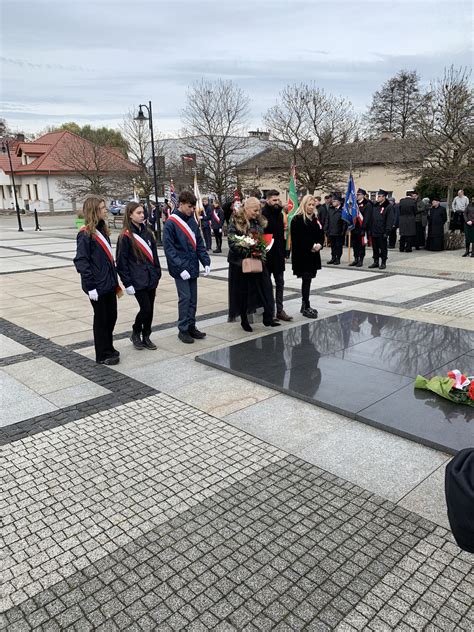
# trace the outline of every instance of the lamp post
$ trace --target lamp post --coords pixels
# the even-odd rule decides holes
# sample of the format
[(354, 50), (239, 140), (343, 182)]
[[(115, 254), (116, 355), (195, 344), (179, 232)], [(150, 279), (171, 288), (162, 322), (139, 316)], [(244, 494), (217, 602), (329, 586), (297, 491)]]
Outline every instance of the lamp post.
[(4, 140), (2, 144), (2, 152), (7, 153), (9, 161), (10, 166), (12, 183), (14, 195), (15, 205), (17, 217), (18, 225), (18, 231), (23, 232), (20, 214), (20, 209), (17, 197), (16, 187), (15, 183), (14, 174), (13, 168), (8, 140)]
[[(161, 219), (161, 211), (158, 200), (158, 191), (156, 167), (155, 152), (153, 128), (152, 111), (152, 104), (150, 100), (148, 106), (144, 104), (140, 104), (138, 114), (135, 120), (142, 124), (148, 120), (151, 137), (152, 155), (152, 163), (156, 206), (157, 228), (157, 244), (162, 246)], [(148, 111), (148, 117), (143, 112), (143, 107)]]

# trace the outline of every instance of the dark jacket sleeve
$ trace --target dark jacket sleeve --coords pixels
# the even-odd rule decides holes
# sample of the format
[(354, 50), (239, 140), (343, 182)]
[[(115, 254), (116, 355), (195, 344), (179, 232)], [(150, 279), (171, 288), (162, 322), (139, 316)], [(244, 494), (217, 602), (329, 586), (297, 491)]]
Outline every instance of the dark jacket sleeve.
[(123, 284), (126, 288), (133, 285), (131, 272), (130, 269), (130, 261), (131, 249), (130, 238), (124, 235), (119, 238), (117, 245), (117, 251), (116, 264), (118, 273)]
[(387, 207), (386, 212), (386, 218), (385, 231), (387, 234), (393, 229), (395, 222), (395, 210), (393, 204), (391, 204)]
[(91, 266), (91, 237), (84, 231), (80, 231), (77, 236), (77, 246), (76, 255), (74, 259), (74, 264), (78, 273), (80, 274), (83, 288), (86, 292), (97, 289)]

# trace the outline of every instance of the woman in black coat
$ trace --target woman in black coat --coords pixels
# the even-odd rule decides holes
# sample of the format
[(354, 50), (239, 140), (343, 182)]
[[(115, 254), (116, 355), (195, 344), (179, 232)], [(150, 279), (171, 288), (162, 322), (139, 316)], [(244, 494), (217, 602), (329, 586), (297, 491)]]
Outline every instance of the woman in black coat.
[(292, 265), (293, 272), (297, 277), (302, 279), (302, 300), (301, 313), (308, 318), (317, 318), (318, 314), (316, 309), (311, 308), (309, 299), (312, 280), (321, 268), (321, 261), (320, 252), (324, 243), (324, 232), (316, 212), (316, 200), (312, 195), (307, 195), (302, 198), (299, 208), (290, 223), (291, 237)]
[(130, 202), (126, 205), (122, 231), (117, 244), (117, 270), (126, 290), (127, 294), (135, 296), (140, 308), (134, 323), (131, 338), (131, 342), (137, 350), (147, 349), (156, 350), (156, 346), (150, 339), (156, 291), (161, 274), (161, 269), (154, 236), (151, 230), (146, 226), (143, 206), (135, 202)]
[(108, 227), (106, 221), (108, 212), (105, 200), (99, 196), (89, 195), (85, 200), (83, 207), (83, 213), (85, 224), (77, 234), (77, 249), (74, 261), (75, 266), (81, 277), (82, 290), (88, 295), (94, 312), (93, 323), (93, 331), (96, 360), (97, 364), (114, 365), (119, 363), (119, 352), (113, 347), (113, 332), (117, 318), (117, 296), (121, 291), (119, 286), (116, 267), (112, 251)]
[(426, 250), (435, 251), (440, 251), (444, 250), (444, 227), (447, 220), (447, 213), (445, 208), (441, 206), (439, 200), (433, 199), (432, 202), (432, 206), (429, 211), (428, 218), (428, 233), (426, 243)]

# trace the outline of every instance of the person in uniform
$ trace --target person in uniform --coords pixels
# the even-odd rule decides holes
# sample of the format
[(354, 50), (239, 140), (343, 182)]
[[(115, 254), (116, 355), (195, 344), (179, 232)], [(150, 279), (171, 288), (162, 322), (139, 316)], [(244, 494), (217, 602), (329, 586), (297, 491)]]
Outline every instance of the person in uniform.
[(388, 242), (387, 244), (388, 235), (393, 228), (394, 220), (394, 216), (393, 207), (388, 200), (388, 195), (387, 191), (380, 189), (377, 194), (377, 200), (374, 206), (368, 223), (367, 228), (372, 240), (373, 256), (373, 263), (367, 267), (372, 268), (376, 268), (385, 269), (388, 256)]
[(224, 212), (220, 206), (218, 200), (214, 200), (212, 204), (211, 219), (211, 227), (213, 231), (216, 242), (216, 249), (212, 252), (217, 253), (222, 253), (222, 242), (224, 222)]
[(203, 205), (203, 209), (200, 216), (200, 224), (202, 233), (207, 251), (211, 251), (212, 247), (211, 222), (211, 217), (212, 207), (209, 202), (209, 198), (203, 196), (202, 201)]
[(353, 266), (361, 267), (366, 253), (366, 233), (367, 227), (372, 211), (372, 203), (366, 197), (366, 190), (359, 188), (356, 194), (358, 209), (358, 215), (354, 227), (352, 231), (351, 240), (354, 256), (354, 260), (348, 265)]
[(332, 199), (332, 205), (327, 214), (324, 227), (325, 234), (329, 237), (331, 245), (331, 259), (326, 263), (330, 264), (339, 265), (341, 260), (343, 249), (343, 244), (346, 225), (342, 218), (342, 200), (339, 195), (333, 194)]

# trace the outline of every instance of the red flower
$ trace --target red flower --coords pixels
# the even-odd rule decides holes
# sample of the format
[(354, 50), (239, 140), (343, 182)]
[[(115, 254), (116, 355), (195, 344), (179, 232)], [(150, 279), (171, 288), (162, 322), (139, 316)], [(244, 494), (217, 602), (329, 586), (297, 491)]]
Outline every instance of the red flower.
[(474, 400), (474, 380), (472, 380), (469, 387), (468, 394), (469, 398), (472, 400)]

